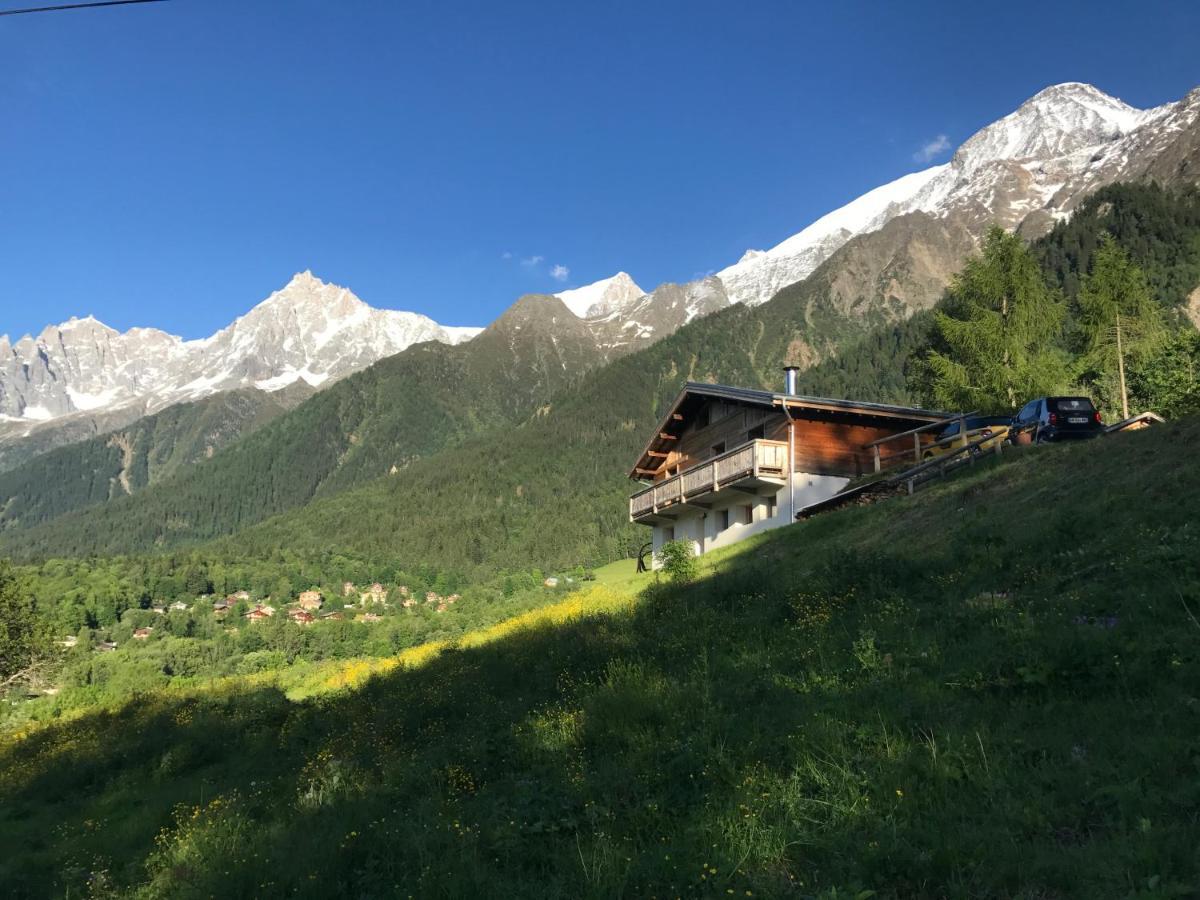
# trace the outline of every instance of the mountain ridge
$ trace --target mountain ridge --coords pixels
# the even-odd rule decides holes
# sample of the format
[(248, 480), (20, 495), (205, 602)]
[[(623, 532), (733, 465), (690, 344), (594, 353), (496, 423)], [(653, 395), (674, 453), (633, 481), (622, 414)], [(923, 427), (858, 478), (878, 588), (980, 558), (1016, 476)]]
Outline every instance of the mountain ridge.
[(421, 314), (372, 308), (346, 288), (324, 282), (306, 269), (224, 328), (205, 338), (187, 340), (155, 328), (137, 327), (121, 332), (88, 315), (45, 327), (36, 337), (25, 335), (14, 342), (6, 335), (0, 337), (0, 419), (8, 434), (68, 415), (141, 403), (147, 412), (230, 389), (252, 387), (272, 391), (301, 380), (314, 388), (426, 339), (454, 345), (475, 336), (480, 329), (444, 327)]
[[(1008, 114), (975, 132), (956, 149), (949, 162), (897, 178), (826, 214), (767, 250), (748, 249), (738, 261), (707, 277), (678, 286), (664, 284), (647, 293), (625, 272), (555, 294), (577, 318), (588, 322), (599, 346), (607, 352), (623, 352), (663, 337), (695, 317), (735, 303), (759, 304), (809, 275), (851, 238), (875, 233), (896, 218), (920, 211), (967, 230), (977, 240), (992, 222), (1035, 238), (1063, 219), (1088, 194), (1111, 181), (1154, 178), (1168, 182), (1193, 178), (1200, 167), (1200, 87), (1178, 101), (1141, 111), (1083, 82), (1066, 82), (1044, 88)], [(150, 327), (119, 333), (91, 317), (75, 318), (14, 342), (0, 336), (0, 442), (62, 415), (111, 408), (135, 397), (147, 398), (146, 411), (234, 387), (256, 386), (268, 390), (301, 380), (315, 388), (424, 339), (456, 344), (474, 337), (480, 329), (443, 327), (420, 314), (371, 309), (346, 288), (323, 283), (306, 270), (233, 323), (209, 337), (189, 342)], [(914, 294), (882, 306), (900, 314), (927, 307), (936, 297)], [(63, 337), (83, 333), (82, 349)], [(119, 373), (105, 378), (104, 362)], [(131, 354), (124, 344), (133, 341), (140, 352)], [(688, 297), (681, 303), (676, 286)]]

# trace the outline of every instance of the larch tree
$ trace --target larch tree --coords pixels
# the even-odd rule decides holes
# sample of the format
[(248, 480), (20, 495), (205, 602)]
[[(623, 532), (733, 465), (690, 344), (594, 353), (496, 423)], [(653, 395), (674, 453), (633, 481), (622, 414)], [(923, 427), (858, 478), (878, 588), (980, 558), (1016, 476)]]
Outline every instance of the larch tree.
[(1107, 396), (1118, 393), (1122, 419), (1130, 415), (1128, 381), (1130, 368), (1150, 359), (1163, 343), (1166, 333), (1161, 307), (1153, 297), (1144, 272), (1130, 260), (1126, 250), (1106, 233), (1093, 258), (1092, 271), (1082, 279), (1078, 296), (1078, 326), (1083, 342), (1083, 363), (1089, 380)]
[(1020, 239), (995, 226), (988, 231), (981, 255), (970, 260), (949, 287), (949, 312), (937, 312), (936, 323), (942, 347), (930, 351), (927, 360), (931, 398), (943, 408), (992, 412), (1015, 410), (1028, 399), (1064, 389), (1069, 381), (1067, 356), (1059, 345), (1066, 305), (1046, 283), (1035, 260)]

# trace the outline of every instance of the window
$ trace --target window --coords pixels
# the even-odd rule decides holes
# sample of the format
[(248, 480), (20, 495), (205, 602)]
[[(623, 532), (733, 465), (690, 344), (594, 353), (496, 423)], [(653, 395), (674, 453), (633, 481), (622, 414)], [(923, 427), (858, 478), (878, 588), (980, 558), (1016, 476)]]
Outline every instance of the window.
[(766, 518), (771, 519), (777, 515), (777, 498), (774, 496), (769, 496), (766, 501)]
[(725, 509), (717, 512), (716, 516), (717, 528), (717, 532), (719, 533), (729, 528), (730, 520), (729, 509)]
[(753, 524), (753, 517), (754, 509), (753, 505), (746, 505), (739, 508), (741, 513), (741, 520), (742, 524)]
[(765, 438), (765, 424), (760, 424), (751, 428), (747, 432), (747, 441), (760, 440)]
[(662, 530), (663, 543), (674, 541), (675, 537), (674, 526), (665, 526)]
[(726, 442), (722, 441), (711, 446), (711, 456), (717, 456), (724, 453), (726, 450)]
[(1089, 414), (1095, 410), (1090, 399), (1079, 397), (1072, 398), (1057, 398), (1051, 402), (1057, 411), (1063, 413), (1085, 413)]

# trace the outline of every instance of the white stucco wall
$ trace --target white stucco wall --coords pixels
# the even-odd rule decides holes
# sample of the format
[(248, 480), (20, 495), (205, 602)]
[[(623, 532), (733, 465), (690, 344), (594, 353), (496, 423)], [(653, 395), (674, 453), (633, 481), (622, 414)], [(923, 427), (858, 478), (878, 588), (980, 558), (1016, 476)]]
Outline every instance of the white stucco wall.
[[(653, 527), (654, 566), (658, 567), (658, 551), (667, 538), (668, 529), (674, 527), (674, 540), (690, 540), (697, 555), (732, 544), (765, 530), (790, 524), (793, 520), (787, 487), (782, 487), (775, 496), (776, 507), (775, 516), (767, 516), (769, 497), (745, 494), (728, 488), (714, 495), (714, 509), (706, 510), (697, 507), (685, 508), (673, 525)], [(793, 476), (796, 512), (813, 503), (819, 502), (837, 493), (849, 482), (849, 478), (796, 472)], [(739, 508), (748, 505), (753, 506), (753, 520), (749, 523), (731, 520), (738, 517)], [(731, 521), (727, 528), (721, 529), (720, 524), (722, 510), (729, 510)]]

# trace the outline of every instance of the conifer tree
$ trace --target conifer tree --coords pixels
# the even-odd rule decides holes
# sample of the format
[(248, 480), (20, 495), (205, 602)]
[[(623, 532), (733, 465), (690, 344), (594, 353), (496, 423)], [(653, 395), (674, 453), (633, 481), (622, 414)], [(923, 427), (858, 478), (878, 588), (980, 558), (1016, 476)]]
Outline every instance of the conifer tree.
[(1130, 415), (1127, 384), (1129, 368), (1149, 359), (1161, 345), (1166, 335), (1161, 308), (1153, 297), (1143, 270), (1129, 259), (1128, 252), (1106, 233), (1094, 257), (1092, 271), (1082, 279), (1078, 296), (1078, 324), (1084, 344), (1084, 366), (1091, 380), (1106, 394), (1111, 394), (1114, 386), (1119, 396), (1122, 419)]
[(20, 676), (37, 656), (43, 640), (34, 602), (22, 588), (8, 562), (0, 561), (0, 686)]
[(1038, 265), (1020, 239), (994, 226), (985, 238), (982, 255), (968, 261), (962, 273), (954, 279), (949, 292), (949, 308), (953, 314), (938, 311), (935, 321), (944, 347), (930, 351), (928, 359), (932, 400), (945, 409), (1000, 411), (1014, 410), (1030, 398), (1064, 389), (1068, 380), (1066, 355), (1058, 346), (1065, 309), (1060, 297), (1047, 286)]

